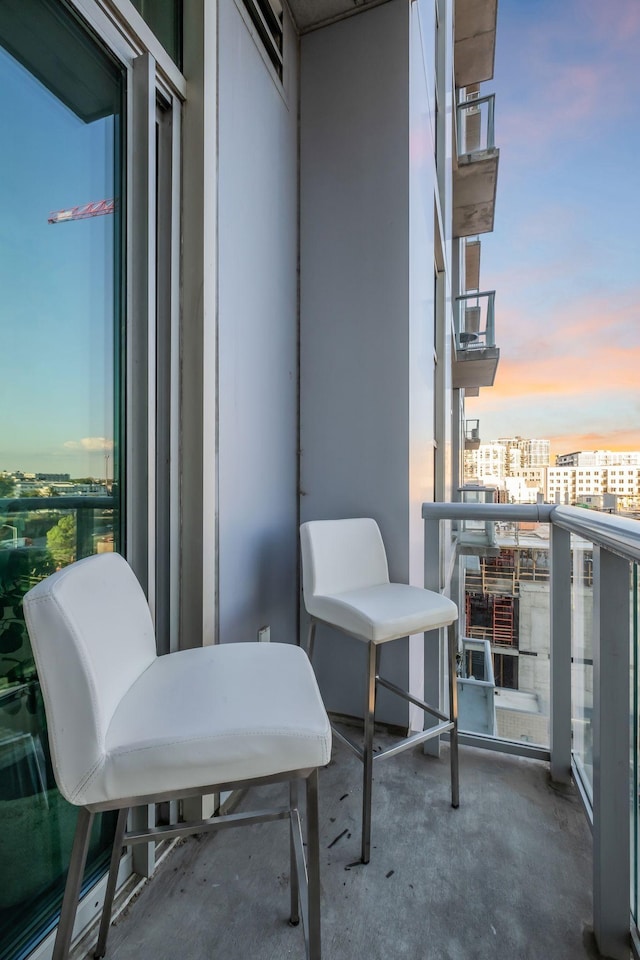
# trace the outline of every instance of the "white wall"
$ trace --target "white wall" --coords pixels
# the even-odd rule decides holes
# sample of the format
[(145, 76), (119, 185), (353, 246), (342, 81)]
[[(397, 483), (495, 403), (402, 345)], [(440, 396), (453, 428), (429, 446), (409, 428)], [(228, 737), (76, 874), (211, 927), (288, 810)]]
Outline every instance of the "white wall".
[[(427, 145), (422, 163), (411, 157), (418, 126), (429, 138), (429, 95), (419, 73), (410, 81), (411, 7), (403, 0), (392, 1), (302, 38), (301, 55), (301, 519), (373, 515), (378, 520), (387, 547), (391, 578), (423, 584), (421, 502), (433, 496), (434, 375), (433, 370), (433, 148)], [(318, 630), (317, 673), (329, 709), (359, 715), (363, 705), (365, 647), (328, 630)], [(382, 673), (406, 687), (409, 673), (409, 647), (405, 640), (383, 650)], [(389, 722), (407, 723), (406, 705), (381, 692), (380, 716)]]
[(259, 626), (270, 624), (272, 641), (297, 640), (297, 76), (297, 41), (286, 23), (284, 91), (273, 78), (234, 0), (219, 0), (219, 260), (218, 343), (219, 357), (218, 542), (219, 637), (220, 641), (255, 640)]

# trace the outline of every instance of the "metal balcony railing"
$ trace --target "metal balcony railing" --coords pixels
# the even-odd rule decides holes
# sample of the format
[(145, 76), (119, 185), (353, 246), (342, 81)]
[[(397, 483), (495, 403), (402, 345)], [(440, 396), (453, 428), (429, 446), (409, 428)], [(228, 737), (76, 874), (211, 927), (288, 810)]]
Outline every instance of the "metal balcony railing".
[(466, 420), (464, 426), (464, 432), (465, 446), (471, 448), (479, 445), (480, 441), (479, 419), (473, 420)]
[(495, 94), (480, 97), (473, 96), (457, 105), (457, 131), (458, 157), (470, 155), (495, 148)]
[(471, 352), (495, 347), (495, 291), (485, 291), (476, 293), (461, 295), (456, 298), (456, 347), (457, 351)]
[[(0, 550), (29, 550), (46, 549), (46, 533), (66, 515), (73, 516), (73, 524), (68, 531), (69, 555), (67, 562), (84, 558), (96, 553), (97, 538), (113, 536), (113, 520), (108, 515), (114, 510), (115, 497), (106, 495), (0, 498)], [(29, 517), (36, 522), (37, 530), (30, 530), (26, 522)], [(37, 518), (42, 518), (38, 524)]]
[[(448, 552), (448, 538), (458, 536), (452, 522), (549, 524), (550, 581), (549, 586), (550, 726), (549, 747), (466, 733), (460, 735), (463, 742), (549, 761), (552, 779), (562, 783), (574, 779), (593, 829), (593, 927), (601, 954), (619, 960), (628, 960), (632, 939), (637, 951), (637, 921), (640, 905), (640, 823), (638, 801), (640, 770), (638, 742), (639, 701), (638, 654), (640, 522), (580, 508), (544, 504), (524, 505), (449, 503), (423, 504), (425, 527), (425, 587), (439, 591), (444, 587), (441, 557)], [(437, 648), (425, 666), (425, 676), (444, 661)], [(463, 582), (455, 568), (451, 583), (460, 604)], [(522, 692), (523, 699), (534, 695)]]

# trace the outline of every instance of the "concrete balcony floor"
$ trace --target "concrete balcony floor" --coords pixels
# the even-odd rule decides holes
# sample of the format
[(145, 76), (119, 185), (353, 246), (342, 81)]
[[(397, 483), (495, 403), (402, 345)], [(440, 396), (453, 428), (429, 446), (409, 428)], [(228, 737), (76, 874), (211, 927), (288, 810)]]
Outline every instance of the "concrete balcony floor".
[[(552, 785), (546, 764), (469, 748), (460, 750), (461, 806), (457, 811), (450, 807), (448, 749), (445, 744), (440, 759), (424, 756), (420, 748), (383, 761), (375, 768), (372, 861), (367, 867), (358, 864), (362, 766), (342, 745), (336, 745), (331, 765), (320, 774), (320, 794), (323, 960), (484, 960), (579, 960), (598, 957), (591, 932), (591, 836), (575, 790)], [(277, 822), (187, 840), (178, 846), (112, 927), (107, 952), (108, 960), (284, 960), (305, 958), (302, 930), (288, 926), (289, 873), (287, 824)], [(257, 789), (242, 802), (245, 809), (285, 795), (280, 787)]]

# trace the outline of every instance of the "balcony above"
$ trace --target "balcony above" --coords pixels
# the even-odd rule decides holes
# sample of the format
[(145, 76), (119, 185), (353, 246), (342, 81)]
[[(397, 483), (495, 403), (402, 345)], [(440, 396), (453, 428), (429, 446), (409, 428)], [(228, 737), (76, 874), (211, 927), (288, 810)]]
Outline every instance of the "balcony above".
[(458, 89), (493, 78), (495, 53), (497, 14), (497, 0), (455, 0), (455, 82)]
[(494, 222), (499, 154), (494, 142), (494, 96), (479, 97), (474, 93), (471, 98), (457, 106), (457, 165), (454, 169), (453, 184), (453, 232), (455, 237), (468, 237), (493, 231)]
[(495, 330), (494, 309), (495, 291), (463, 295), (457, 298), (455, 349), (453, 363), (453, 379), (452, 384), (454, 388), (475, 388), (492, 386), (495, 379), (500, 353), (495, 344)]
[(464, 427), (464, 450), (474, 450), (478, 449), (480, 445), (479, 420), (475, 419), (476, 420), (466, 420)]

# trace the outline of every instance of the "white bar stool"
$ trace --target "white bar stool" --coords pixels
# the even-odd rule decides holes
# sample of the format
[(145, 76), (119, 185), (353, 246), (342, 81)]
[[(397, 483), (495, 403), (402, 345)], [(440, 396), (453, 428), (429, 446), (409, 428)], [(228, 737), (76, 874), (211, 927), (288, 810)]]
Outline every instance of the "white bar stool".
[[(303, 920), (308, 960), (321, 960), (317, 770), (330, 760), (331, 729), (307, 655), (297, 646), (285, 644), (232, 643), (191, 649), (158, 657), (150, 612), (140, 585), (125, 560), (117, 554), (104, 554), (76, 562), (39, 583), (24, 597), (24, 609), (43, 694), (55, 780), (62, 795), (80, 809), (52, 960), (68, 959), (92, 823), (97, 812), (119, 810), (102, 920), (95, 957), (104, 956), (122, 846), (282, 818), (290, 820), (291, 923)], [(129, 807), (213, 793), (279, 781), (290, 782), (289, 806), (126, 832)], [(306, 864), (296, 790), (301, 780), (306, 781)]]
[[(385, 548), (377, 522), (369, 518), (312, 521), (302, 524), (300, 529), (304, 603), (310, 619), (307, 651), (312, 658), (316, 623), (324, 623), (368, 644), (369, 655), (364, 720), (364, 744), (361, 748), (333, 726), (335, 735), (354, 751), (364, 765), (361, 860), (366, 864), (370, 858), (373, 763), (446, 732), (450, 733), (451, 785), (452, 807), (457, 808), (459, 804), (457, 701), (457, 642), (454, 624), (458, 616), (457, 607), (451, 600), (437, 593), (418, 587), (390, 582)], [(447, 714), (417, 698), (379, 675), (379, 655), (382, 644), (413, 634), (436, 630), (448, 626), (449, 680), (450, 710)], [(373, 739), (377, 688), (378, 684), (433, 716), (439, 721), (434, 726), (403, 739), (383, 751), (373, 754)]]

